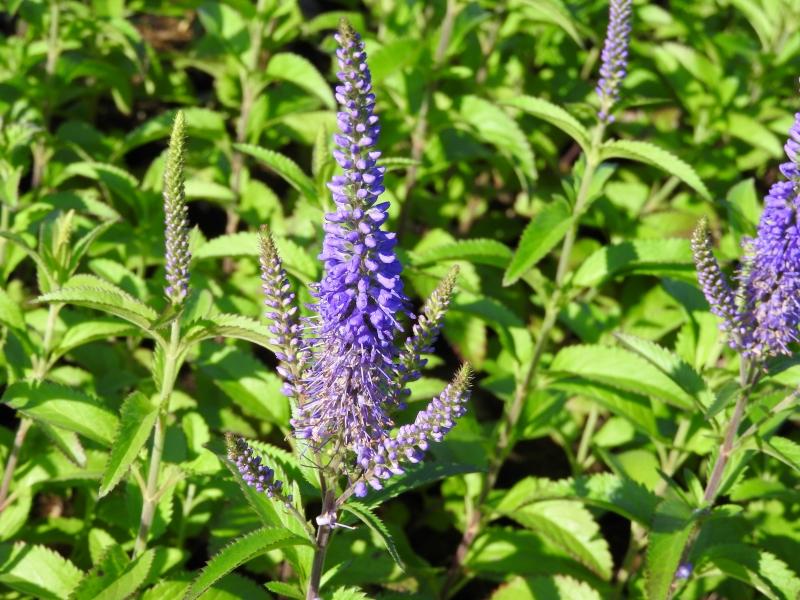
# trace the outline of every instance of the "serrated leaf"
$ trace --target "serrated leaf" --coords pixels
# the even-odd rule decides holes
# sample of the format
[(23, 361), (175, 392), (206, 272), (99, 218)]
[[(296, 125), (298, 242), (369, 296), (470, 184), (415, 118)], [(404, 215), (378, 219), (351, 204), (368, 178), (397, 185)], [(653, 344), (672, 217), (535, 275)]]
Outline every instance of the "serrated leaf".
[(507, 286), (513, 284), (533, 267), (549, 252), (553, 249), (568, 231), (572, 222), (572, 216), (569, 208), (565, 202), (557, 200), (547, 205), (534, 217), (530, 221), (523, 231), (517, 248), (503, 278), (503, 285)]
[(259, 250), (258, 234), (253, 232), (237, 232), (237, 233), (221, 235), (211, 239), (198, 248), (192, 255), (197, 259), (243, 256), (258, 256)]
[(558, 128), (569, 136), (580, 145), (584, 152), (588, 152), (591, 144), (590, 139), (590, 134), (582, 124), (563, 108), (551, 102), (540, 98), (523, 95), (502, 101), (504, 105), (516, 108), (543, 120)]
[(303, 600), (305, 597), (305, 593), (296, 585), (284, 582), (274, 581), (265, 584), (265, 587), (270, 591), (278, 595), (288, 598), (293, 598), (299, 600)]
[(18, 304), (9, 296), (4, 288), (0, 287), (0, 324), (15, 329), (19, 332), (26, 335), (26, 326), (23, 313)]
[(118, 221), (115, 220), (108, 220), (96, 226), (76, 242), (73, 247), (70, 255), (70, 259), (66, 269), (67, 275), (72, 275), (78, 267), (80, 262), (96, 240), (112, 226)]
[(273, 336), (270, 332), (268, 326), (263, 325), (253, 319), (240, 315), (226, 314), (222, 313), (213, 315), (203, 319), (196, 320), (187, 331), (184, 336), (184, 343), (189, 344), (220, 336), (246, 340), (273, 351), (275, 347), (272, 341)]
[(611, 577), (612, 560), (608, 545), (600, 533), (599, 527), (588, 510), (575, 501), (567, 500), (545, 500), (526, 504), (506, 513), (505, 516), (512, 519), (528, 529), (546, 538), (550, 543), (559, 548), (602, 578), (607, 580)]
[(40, 296), (37, 301), (51, 303), (55, 302), (71, 304), (90, 308), (111, 314), (129, 322), (143, 330), (152, 334), (152, 324), (159, 316), (154, 310), (128, 294), (119, 288), (113, 289), (109, 286), (114, 285), (110, 283), (103, 287), (64, 287), (59, 290)]
[(504, 244), (495, 240), (487, 239), (468, 239), (445, 244), (428, 249), (412, 256), (412, 261), (415, 266), (423, 266), (449, 260), (468, 260), (474, 263), (484, 264), (504, 268), (508, 265), (512, 255), (511, 250)]
[(78, 390), (50, 382), (36, 384), (24, 381), (14, 383), (6, 389), (2, 397), (2, 402), (30, 417), (80, 434), (106, 446), (111, 445), (118, 423), (117, 417), (97, 400)]
[(12, 242), (28, 256), (32, 259), (38, 268), (37, 273), (45, 277), (44, 286), (40, 286), (41, 291), (48, 291), (55, 287), (55, 281), (48, 265), (35, 249), (30, 247), (25, 239), (21, 235), (8, 231), (0, 231), (0, 237)]
[(303, 57), (292, 53), (281, 52), (272, 56), (269, 60), (264, 74), (270, 78), (286, 80), (316, 96), (330, 109), (335, 108), (335, 102), (328, 84), (313, 64)]
[(375, 507), (406, 492), (454, 475), (473, 473), (480, 471), (476, 466), (458, 463), (444, 463), (431, 460), (427, 460), (415, 466), (404, 467), (405, 473), (397, 477), (392, 477), (382, 490), (371, 492), (362, 503)]
[(524, 175), (520, 179), (524, 184), (524, 178), (535, 179), (537, 174), (534, 162), (534, 155), (526, 137), (515, 121), (497, 106), (486, 100), (477, 96), (468, 95), (461, 98), (459, 114), (461, 118), (472, 127), (480, 139), (495, 146), (500, 150), (505, 153), (515, 166)]
[(626, 334), (616, 334), (617, 339), (627, 348), (642, 357), (669, 377), (688, 394), (694, 398), (698, 406), (705, 410), (713, 406), (716, 399), (714, 394), (708, 387), (702, 376), (690, 365), (674, 353), (651, 341)]
[(157, 417), (159, 408), (146, 396), (137, 390), (126, 398), (121, 408), (119, 426), (117, 430), (106, 467), (100, 485), (99, 496), (103, 497), (111, 491), (126, 473), (148, 439)]
[(632, 392), (649, 394), (679, 408), (691, 410), (694, 406), (692, 396), (688, 394), (669, 377), (652, 365), (635, 354), (621, 348), (606, 347), (597, 345), (574, 345), (562, 349), (555, 357), (550, 367), (550, 372), (554, 374), (566, 374), (581, 377)]
[(554, 575), (528, 578), (514, 578), (508, 583), (498, 588), (491, 596), (489, 600), (601, 600), (600, 594), (586, 583), (571, 577), (562, 575)]
[(342, 587), (336, 589), (331, 599), (332, 600), (371, 600), (364, 592), (357, 588), (351, 587)]
[(602, 146), (600, 154), (601, 160), (607, 160), (615, 158), (629, 159), (647, 164), (662, 170), (672, 176), (677, 177), (699, 193), (705, 199), (711, 202), (711, 194), (692, 166), (673, 154), (648, 142), (632, 140), (611, 140)]
[(343, 510), (350, 513), (359, 519), (381, 538), (385, 547), (393, 559), (400, 568), (405, 570), (405, 566), (397, 551), (395, 544), (388, 530), (383, 522), (374, 512), (370, 507), (357, 501), (351, 500), (342, 506)]
[(69, 326), (58, 343), (54, 352), (57, 356), (61, 356), (82, 345), (98, 340), (129, 335), (136, 330), (129, 325), (112, 318), (99, 318), (80, 322)]
[(313, 182), (294, 161), (282, 154), (259, 146), (248, 144), (234, 144), (235, 149), (251, 156), (262, 162), (284, 179), (294, 188), (306, 197), (310, 202), (318, 204), (316, 188)]
[(798, 472), (800, 472), (800, 445), (793, 441), (787, 438), (779, 436), (773, 436), (768, 441), (763, 444), (763, 451), (768, 454), (776, 458)]
[(82, 581), (70, 600), (115, 600), (132, 597), (145, 581), (153, 564), (156, 550), (150, 549), (131, 561), (118, 546), (112, 546), (100, 564), (98, 570)]
[(76, 433), (56, 427), (39, 420), (37, 424), (40, 428), (64, 455), (69, 460), (76, 465), (82, 468), (86, 466), (87, 458), (86, 453)]
[(510, 514), (529, 503), (554, 499), (576, 499), (589, 505), (613, 512), (633, 521), (649, 526), (653, 518), (659, 498), (640, 484), (622, 476), (609, 473), (604, 473), (590, 476), (555, 481), (541, 478), (529, 477), (521, 480), (510, 489), (502, 493), (498, 500), (493, 499), (490, 503), (497, 514)]
[(17, 591), (44, 600), (62, 600), (70, 595), (84, 574), (68, 560), (46, 547), (38, 545), (28, 545), (21, 542), (13, 545), (0, 543), (0, 582)]
[(694, 528), (694, 514), (691, 508), (684, 503), (678, 500), (669, 499), (664, 501), (657, 507), (650, 532), (649, 543), (646, 560), (646, 581), (647, 599), (652, 600), (661, 600), (667, 598), (675, 573), (680, 563), (684, 549)]
[(604, 247), (598, 250), (588, 257), (578, 269), (572, 281), (574, 286), (592, 287), (613, 276), (622, 273), (638, 273), (681, 276), (694, 282), (696, 278), (689, 240), (683, 239), (658, 239), (656, 240), (632, 240)]
[(263, 528), (239, 538), (224, 548), (212, 558), (194, 581), (184, 596), (184, 600), (193, 600), (197, 598), (217, 581), (241, 565), (258, 556), (270, 550), (299, 545), (309, 545), (309, 541), (286, 530), (274, 528)]
[(789, 568), (787, 564), (771, 553), (742, 544), (726, 544), (713, 546), (703, 552), (703, 560), (710, 562), (728, 576), (743, 581), (771, 600), (795, 600), (800, 597), (800, 578)]

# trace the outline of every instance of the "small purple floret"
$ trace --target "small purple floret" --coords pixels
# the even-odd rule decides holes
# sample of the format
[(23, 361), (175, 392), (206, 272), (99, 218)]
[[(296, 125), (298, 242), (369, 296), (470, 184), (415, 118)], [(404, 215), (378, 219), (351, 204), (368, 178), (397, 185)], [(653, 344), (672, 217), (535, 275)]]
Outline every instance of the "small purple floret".
[(600, 110), (598, 114), (600, 120), (608, 123), (613, 122), (613, 117), (610, 113), (611, 109), (618, 99), (621, 85), (627, 73), (628, 52), (629, 38), (631, 30), (631, 0), (611, 0), (609, 8), (609, 21), (603, 49), (601, 56), (600, 78), (596, 87), (596, 91), (600, 99)]

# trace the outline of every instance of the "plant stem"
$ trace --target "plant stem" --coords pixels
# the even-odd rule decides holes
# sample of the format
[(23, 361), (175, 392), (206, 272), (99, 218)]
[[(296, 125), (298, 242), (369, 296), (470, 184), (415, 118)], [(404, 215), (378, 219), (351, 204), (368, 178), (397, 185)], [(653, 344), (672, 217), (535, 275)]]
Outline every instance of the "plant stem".
[(592, 439), (598, 422), (599, 414), (596, 404), (592, 404), (589, 414), (586, 419), (580, 441), (577, 453), (576, 460), (578, 468), (582, 471), (586, 468), (586, 462)]
[(442, 590), (442, 597), (446, 598), (456, 591), (467, 552), (480, 531), (483, 515), (482, 506), (496, 483), (501, 468), (511, 450), (513, 434), (535, 377), (551, 332), (556, 322), (565, 291), (565, 282), (577, 233), (580, 218), (586, 208), (592, 181), (599, 163), (599, 151), (602, 144), (605, 125), (601, 122), (595, 128), (586, 158), (586, 165), (573, 209), (572, 223), (565, 236), (557, 268), (554, 291), (548, 301), (539, 334), (534, 349), (532, 359), (516, 387), (514, 397), (498, 427), (495, 453), (492, 457), (475, 506), (468, 514), (466, 527), (460, 543), (457, 549)]
[[(323, 574), (325, 557), (332, 532), (332, 527), (328, 524), (318, 524), (315, 545), (315, 549), (306, 597), (306, 600), (320, 600), (320, 582)], [(322, 509), (320, 515), (326, 517), (333, 515), (336, 501), (334, 491), (330, 486), (324, 492)]]
[(178, 348), (180, 336), (180, 324), (177, 318), (172, 322), (169, 346), (164, 359), (164, 368), (159, 403), (159, 413), (155, 424), (149, 470), (146, 486), (143, 492), (143, 505), (141, 514), (140, 525), (133, 551), (133, 559), (146, 549), (147, 539), (153, 520), (158, 500), (158, 481), (166, 433), (167, 419), (169, 412), (169, 401), (179, 368), (178, 361)]
[[(48, 33), (46, 61), (45, 65), (46, 81), (48, 85), (52, 83), (52, 79), (61, 50), (59, 39), (59, 30), (60, 8), (58, 0), (51, 0), (50, 5), (50, 25)], [(44, 141), (40, 139), (34, 147), (32, 153), (33, 161), (31, 181), (31, 187), (35, 188), (39, 187), (44, 172), (46, 147)], [(50, 98), (53, 96), (47, 95), (43, 108), (43, 118), (45, 133), (49, 130), (52, 107)]]
[[(0, 485), (0, 513), (5, 508), (9, 490), (22, 446), (28, 431), (33, 423), (31, 419), (23, 416), (20, 421), (8, 459), (5, 467)], [(49, 304), (48, 315), (42, 340), (42, 352), (40, 356), (36, 357), (33, 366), (32, 380), (37, 383), (41, 382), (45, 377), (49, 368), (52, 342), (58, 313), (62, 304)]]
[[(427, 135), (428, 123), (428, 116), (431, 100), (436, 88), (435, 80), (431, 80), (426, 87), (417, 114), (417, 121), (411, 137), (411, 164), (407, 170), (404, 188), (404, 201), (401, 206), (398, 222), (398, 235), (402, 236), (407, 228), (410, 215), (412, 193), (417, 183), (419, 172), (419, 165), (422, 159)], [(456, 14), (456, 0), (447, 0), (445, 13), (441, 26), (441, 32), (430, 71), (434, 74), (443, 62), (452, 33)]]
[[(723, 440), (704, 491), (703, 500), (711, 510), (721, 490), (725, 469), (732, 454), (736, 440), (736, 435), (743, 419), (748, 401), (750, 391), (757, 381), (758, 375), (753, 373), (747, 361), (742, 357), (740, 364), (740, 384), (742, 391), (736, 402), (732, 416), (725, 429)], [(681, 554), (680, 564), (686, 563), (688, 559), (699, 532), (697, 526), (687, 541)], [(676, 570), (667, 596), (667, 600), (670, 600), (677, 589), (679, 583)]]

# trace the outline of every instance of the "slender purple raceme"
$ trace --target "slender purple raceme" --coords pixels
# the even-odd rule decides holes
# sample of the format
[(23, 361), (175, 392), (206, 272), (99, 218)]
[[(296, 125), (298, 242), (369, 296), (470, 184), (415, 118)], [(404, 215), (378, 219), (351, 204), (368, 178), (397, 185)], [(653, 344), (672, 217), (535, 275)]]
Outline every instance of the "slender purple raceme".
[(735, 296), (727, 285), (712, 254), (705, 223), (701, 223), (692, 241), (699, 281), (713, 312), (723, 319), (723, 328), (731, 334), (732, 344), (740, 349), (745, 356), (758, 360), (781, 354), (791, 354), (790, 344), (798, 340), (798, 326), (800, 322), (800, 237), (798, 214), (800, 204), (800, 113), (796, 113), (785, 148), (789, 160), (779, 167), (784, 179), (773, 184), (765, 198), (764, 207), (755, 238), (743, 239), (744, 259), (738, 277), (740, 284)]
[(226, 437), (228, 457), (235, 465), (244, 482), (258, 492), (263, 493), (268, 497), (277, 499), (287, 505), (291, 504), (292, 496), (285, 493), (282, 481), (275, 479), (273, 470), (262, 463), (261, 457), (257, 455), (251, 446), (241, 437), (228, 433)]
[(608, 123), (613, 122), (614, 118), (610, 111), (619, 98), (621, 84), (627, 74), (629, 37), (631, 30), (632, 5), (631, 0), (611, 0), (609, 7), (609, 21), (601, 57), (600, 78), (596, 87), (596, 91), (600, 100), (600, 109), (598, 113), (600, 120)]
[(189, 265), (191, 258), (189, 243), (188, 209), (186, 205), (184, 171), (186, 147), (186, 127), (184, 114), (179, 111), (176, 115), (167, 151), (163, 191), (165, 222), (165, 249), (167, 286), (164, 293), (173, 305), (181, 304), (188, 294), (189, 288)]
[(470, 369), (465, 366), (443, 392), (418, 414), (413, 423), (397, 428), (390, 412), (403, 405), (406, 384), (418, 378), (425, 360), (421, 355), (432, 350), (455, 286), (456, 270), (451, 271), (426, 302), (409, 336), (403, 341), (404, 323), (413, 318), (401, 278), (402, 266), (395, 252), (396, 235), (385, 229), (390, 204), (382, 201), (384, 168), (378, 165), (380, 128), (364, 44), (358, 34), (344, 21), (336, 37), (339, 81), (334, 93), (340, 106), (333, 156), (343, 171), (328, 183), (335, 209), (325, 215), (323, 245), (319, 257), (325, 267), (321, 281), (311, 288), (316, 302), (310, 307), (316, 314), (299, 320), (294, 309), (294, 297), (271, 236), (262, 235), (261, 264), (263, 287), (285, 391), (294, 399), (294, 413), (291, 422), (295, 437), (319, 456), (325, 454), (325, 467), (349, 479), (351, 493), (363, 497), (368, 487), (379, 488), (383, 479), (401, 472), (400, 462), (418, 462), (430, 441), (439, 441), (463, 413), (469, 395)]

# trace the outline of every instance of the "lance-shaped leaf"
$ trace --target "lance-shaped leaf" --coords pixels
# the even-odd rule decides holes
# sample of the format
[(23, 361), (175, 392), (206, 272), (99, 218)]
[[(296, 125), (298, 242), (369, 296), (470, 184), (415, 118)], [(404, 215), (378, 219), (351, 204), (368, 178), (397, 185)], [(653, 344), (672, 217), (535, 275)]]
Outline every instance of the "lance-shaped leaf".
[(400, 568), (405, 570), (405, 566), (397, 550), (391, 535), (383, 522), (374, 512), (371, 508), (366, 505), (356, 501), (351, 500), (342, 506), (343, 510), (350, 513), (363, 522), (371, 530), (380, 537), (390, 555)]
[(119, 425), (100, 485), (99, 496), (103, 497), (112, 490), (126, 473), (148, 439), (158, 414), (158, 407), (147, 396), (137, 391), (127, 397), (121, 408)]
[(184, 596), (184, 600), (193, 600), (199, 597), (217, 581), (241, 565), (268, 551), (276, 549), (299, 545), (311, 545), (308, 540), (283, 529), (271, 528), (263, 528), (239, 538), (229, 545), (225, 547), (211, 559), (191, 586)]
[(313, 182), (294, 161), (284, 155), (274, 151), (251, 144), (234, 144), (234, 148), (257, 159), (274, 171), (312, 203), (318, 203), (316, 188)]
[(523, 95), (503, 101), (504, 105), (510, 106), (541, 119), (560, 129), (578, 143), (586, 153), (590, 146), (590, 134), (583, 125), (562, 107), (540, 98)]
[(71, 562), (47, 547), (36, 545), (29, 545), (21, 542), (16, 544), (0, 544), (0, 582), (17, 591), (42, 600), (61, 600), (69, 597), (83, 576), (82, 572)]

